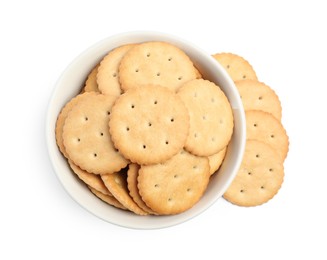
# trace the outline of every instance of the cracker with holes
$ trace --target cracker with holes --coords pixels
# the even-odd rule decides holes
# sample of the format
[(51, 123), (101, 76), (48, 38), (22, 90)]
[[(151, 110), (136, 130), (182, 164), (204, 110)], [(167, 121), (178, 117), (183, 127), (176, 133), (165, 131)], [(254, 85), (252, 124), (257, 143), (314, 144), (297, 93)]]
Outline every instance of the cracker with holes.
[(120, 62), (124, 56), (131, 48), (135, 46), (135, 44), (129, 44), (127, 45), (120, 46), (113, 50), (108, 53), (103, 59), (100, 63), (98, 70), (97, 77), (98, 88), (102, 94), (108, 94), (118, 96), (121, 94), (121, 87), (120, 87), (118, 71)]
[(147, 42), (138, 45), (129, 51), (122, 59), (119, 68), (119, 78), (123, 91), (129, 90), (128, 89), (151, 84), (164, 86), (174, 91), (176, 91), (181, 85), (190, 80), (195, 79), (200, 76), (189, 57), (180, 49), (171, 44), (164, 42)]
[(257, 110), (250, 110), (246, 112), (246, 123), (247, 139), (253, 139), (258, 140), (266, 143), (270, 145), (280, 156), (284, 161), (288, 152), (289, 142), (288, 137), (286, 131), (281, 123), (274, 116), (269, 113)]
[(134, 201), (129, 194), (129, 192), (127, 186), (126, 173), (124, 172), (117, 172), (117, 173), (101, 175), (101, 177), (104, 183), (108, 189), (112, 194), (124, 207), (133, 212), (139, 215), (147, 215), (148, 213), (142, 210)]
[(116, 148), (122, 153), (124, 157), (137, 164), (151, 164), (163, 162), (167, 160), (179, 152), (184, 146), (189, 130), (189, 116), (188, 111), (179, 96), (167, 88), (159, 86), (148, 85), (142, 87), (132, 88), (127, 91), (118, 98), (113, 107), (110, 117), (109, 126), (111, 137)]
[(138, 186), (137, 188), (138, 183), (137, 179), (140, 166), (136, 164), (129, 164), (129, 168), (127, 174), (127, 185), (129, 192), (130, 195), (136, 204), (147, 213), (157, 215), (157, 213), (155, 212), (146, 205), (142, 199), (139, 193)]
[(99, 65), (98, 63), (92, 70), (88, 76), (83, 89), (84, 92), (99, 92), (98, 85), (96, 79), (98, 71)]
[(177, 94), (183, 101), (188, 109), (190, 117), (190, 131), (185, 145), (185, 149), (193, 154), (200, 156), (209, 156), (219, 152), (226, 147), (230, 140), (233, 132), (233, 115), (230, 103), (225, 95), (219, 87), (213, 83), (209, 81), (201, 79), (186, 82), (179, 90)]
[(255, 80), (243, 80), (235, 82), (235, 84), (240, 94), (244, 108), (244, 110), (261, 110), (270, 113), (274, 116), (279, 120), (281, 120), (282, 114), (282, 110), (281, 103), (276, 93), (270, 87), (263, 83)]
[(139, 191), (142, 198), (147, 205), (156, 212), (163, 215), (180, 213), (192, 207), (202, 196), (208, 184), (210, 176), (208, 159), (204, 157), (197, 157), (183, 150), (169, 160), (163, 163), (154, 165), (142, 166), (139, 171), (138, 184)]
[(126, 209), (115, 197), (104, 194), (101, 192), (89, 186), (88, 187), (92, 193), (100, 199), (108, 204), (120, 209), (126, 210)]
[(247, 140), (244, 156), (239, 170), (231, 185), (229, 187), (223, 196), (227, 200), (234, 204), (241, 206), (255, 206), (263, 204), (273, 198), (277, 193), (281, 187), (284, 176), (283, 161), (276, 151), (267, 144), (256, 140)]
[(212, 56), (225, 68), (225, 69), (234, 82), (235, 81), (247, 79), (251, 79), (256, 80), (257, 78), (256, 74), (253, 68), (249, 62), (242, 57), (238, 55), (231, 53), (219, 53)]
[(110, 137), (108, 127), (109, 117), (112, 106), (116, 99), (114, 96), (90, 93), (87, 97), (77, 103), (68, 114), (63, 129), (63, 141), (67, 154), (72, 161), (82, 169), (95, 174), (104, 174), (116, 172), (127, 166), (128, 162), (114, 147)]
[(112, 195), (108, 190), (104, 184), (100, 176), (83, 170), (72, 162), (71, 160), (68, 160), (68, 162), (71, 168), (76, 175), (88, 186), (100, 192), (105, 195), (112, 196)]
[(65, 121), (69, 112), (79, 101), (85, 99), (83, 98), (88, 98), (89, 95), (94, 95), (91, 93), (84, 93), (76, 96), (66, 103), (66, 104), (62, 109), (57, 119), (56, 124), (55, 132), (56, 140), (58, 146), (63, 155), (68, 159), (68, 155), (65, 149), (63, 142), (62, 134)]
[(209, 161), (210, 169), (210, 175), (211, 175), (217, 172), (223, 162), (224, 159), (226, 154), (227, 148), (226, 146), (225, 148), (220, 151), (219, 152), (208, 157)]

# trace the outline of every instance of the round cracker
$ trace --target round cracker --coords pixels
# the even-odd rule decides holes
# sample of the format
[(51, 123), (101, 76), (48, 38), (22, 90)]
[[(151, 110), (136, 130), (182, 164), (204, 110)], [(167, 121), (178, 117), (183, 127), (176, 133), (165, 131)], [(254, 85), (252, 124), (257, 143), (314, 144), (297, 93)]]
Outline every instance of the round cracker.
[(110, 133), (115, 146), (125, 157), (138, 164), (150, 164), (163, 162), (170, 158), (183, 148), (188, 134), (189, 126), (189, 116), (186, 108), (182, 101), (175, 93), (164, 87), (151, 85), (138, 88), (132, 88), (119, 97), (112, 109), (109, 124)]
[(268, 86), (261, 82), (254, 80), (243, 80), (235, 82), (235, 84), (240, 94), (243, 104), (244, 110), (261, 110), (270, 113), (274, 116), (279, 120), (281, 120), (282, 114), (282, 110), (281, 103), (276, 93)]
[(115, 198), (115, 197), (104, 194), (97, 190), (89, 186), (88, 187), (94, 195), (95, 195), (103, 201), (110, 205), (115, 206), (113, 207), (119, 208), (125, 210), (127, 209)]
[(279, 154), (283, 161), (284, 161), (288, 153), (289, 141), (286, 131), (281, 123), (274, 116), (269, 113), (257, 110), (250, 110), (246, 112), (246, 123), (247, 139), (253, 139), (264, 142), (268, 144)]
[(177, 93), (181, 98), (189, 111), (190, 117), (190, 131), (185, 145), (185, 149), (194, 154), (200, 156), (209, 156), (218, 152), (228, 145), (233, 132), (233, 115), (231, 106), (226, 96), (218, 86), (208, 80), (198, 79), (187, 82), (181, 87)]
[(123, 91), (129, 90), (128, 89), (150, 84), (157, 85), (161, 85), (167, 87), (172, 90), (175, 91), (183, 84), (188, 81), (199, 77), (199, 73), (198, 73), (189, 57), (180, 49), (173, 45), (165, 42), (146, 42), (136, 46), (127, 53), (126, 54), (121, 61), (119, 68), (119, 78)]
[(127, 166), (128, 162), (115, 148), (111, 140), (109, 133), (108, 124), (111, 108), (116, 98), (114, 96), (98, 94), (90, 92), (90, 95), (79, 101), (71, 110), (68, 114), (63, 129), (63, 140), (66, 151), (72, 161), (82, 169), (95, 174), (104, 174), (116, 172)]
[(209, 161), (210, 169), (210, 175), (211, 175), (217, 172), (217, 171), (220, 167), (225, 157), (227, 149), (227, 147), (226, 147), (220, 151), (219, 152), (208, 157)]
[(125, 207), (129, 210), (139, 215), (147, 215), (148, 213), (142, 210), (134, 201), (129, 194), (129, 192), (127, 186), (127, 181), (126, 179), (127, 177), (125, 172), (117, 172), (117, 173), (101, 175), (101, 177), (105, 185), (115, 198)]
[[(81, 94), (80, 94), (73, 98), (68, 102), (66, 104), (62, 109), (59, 115), (58, 116), (56, 123), (55, 133), (56, 139), (57, 144), (60, 150), (65, 157), (68, 158), (68, 155), (65, 149), (65, 147), (63, 143), (63, 138), (62, 136), (64, 124), (68, 114), (72, 108), (73, 107), (81, 100), (90, 95), (90, 93), (85, 93), (85, 92)], [(92, 92), (91, 95), (93, 95)]]
[(212, 56), (225, 68), (225, 69), (233, 81), (248, 79), (251, 79), (256, 80), (257, 78), (256, 74), (253, 68), (249, 62), (242, 57), (238, 55), (231, 53), (219, 53)]
[(88, 76), (83, 89), (84, 92), (99, 92), (97, 81), (97, 79), (96, 81), (99, 65), (98, 63), (92, 70)]
[(159, 214), (178, 214), (192, 207), (202, 196), (208, 184), (210, 176), (208, 158), (195, 156), (183, 150), (166, 162), (159, 164), (146, 166), (142, 165), (139, 171), (138, 182), (138, 186), (139, 192), (144, 202), (152, 209)]
[(129, 44), (118, 47), (107, 54), (100, 63), (98, 70), (97, 77), (97, 82), (99, 90), (102, 94), (118, 96), (122, 93), (119, 81), (119, 75), (118, 71), (120, 62), (123, 57), (131, 48), (135, 46), (135, 44)]
[(281, 187), (284, 175), (283, 162), (279, 155), (267, 144), (256, 140), (247, 140), (244, 156), (239, 170), (232, 183), (223, 196), (227, 200), (236, 205), (243, 206), (255, 206), (263, 204), (273, 198), (277, 193)]
[(71, 160), (68, 160), (68, 162), (71, 168), (76, 175), (88, 186), (94, 189), (95, 189), (105, 195), (112, 196), (112, 195), (108, 190), (104, 184), (100, 176), (83, 170), (72, 162)]
[(127, 182), (129, 193), (132, 198), (137, 205), (146, 212), (150, 214), (157, 214), (145, 204), (140, 195), (137, 187), (138, 183), (137, 181), (138, 173), (140, 166), (136, 164), (129, 164), (129, 168), (127, 174)]

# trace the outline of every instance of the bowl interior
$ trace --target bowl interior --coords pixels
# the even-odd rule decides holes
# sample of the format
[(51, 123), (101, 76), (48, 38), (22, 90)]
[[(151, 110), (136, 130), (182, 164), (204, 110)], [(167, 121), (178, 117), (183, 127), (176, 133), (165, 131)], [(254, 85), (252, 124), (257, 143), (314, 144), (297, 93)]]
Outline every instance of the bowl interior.
[[(63, 186), (73, 199), (90, 212), (102, 219), (111, 223), (130, 228), (146, 229), (161, 228), (170, 226), (181, 223), (197, 215), (213, 204), (217, 199), (221, 197), (233, 179), (240, 165), (243, 154), (245, 143), (245, 121), (243, 107), (238, 93), (233, 82), (222, 67), (208, 54), (186, 41), (174, 36), (156, 32), (133, 32), (113, 36), (103, 40), (88, 49), (75, 59), (65, 70), (57, 82), (49, 104), (46, 125), (46, 134), (49, 156), (55, 171)], [(93, 67), (111, 50), (121, 45), (132, 43), (146, 42), (144, 41), (165, 41), (175, 45), (183, 50), (192, 60), (202, 74), (204, 78), (216, 83), (224, 91), (230, 102), (233, 110), (234, 118), (234, 132), (224, 162), (219, 171), (219, 173), (212, 176), (210, 183), (204, 195), (201, 199), (194, 207), (183, 213), (177, 215), (167, 216), (138, 216), (132, 213), (109, 206), (94, 196), (88, 189), (71, 171), (66, 160), (61, 154), (56, 144), (55, 137), (55, 125), (57, 117), (62, 107), (74, 96), (78, 94), (87, 76)]]

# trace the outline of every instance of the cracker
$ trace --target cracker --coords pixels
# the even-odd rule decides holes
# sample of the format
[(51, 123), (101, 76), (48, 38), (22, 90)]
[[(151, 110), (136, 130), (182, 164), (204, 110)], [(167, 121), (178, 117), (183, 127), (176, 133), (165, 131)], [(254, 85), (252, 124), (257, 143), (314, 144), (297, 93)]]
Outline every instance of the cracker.
[(261, 110), (270, 113), (275, 116), (279, 120), (281, 120), (282, 114), (282, 110), (281, 103), (276, 93), (268, 86), (261, 82), (254, 80), (244, 80), (240, 81), (236, 81), (235, 84), (240, 94), (245, 111), (246, 110)]
[(108, 125), (109, 117), (112, 106), (117, 97), (99, 94), (92, 92), (88, 96), (78, 102), (71, 110), (68, 114), (63, 129), (63, 140), (66, 151), (72, 161), (82, 169), (95, 174), (103, 174), (116, 172), (127, 166), (128, 162), (114, 147), (109, 134)]
[(242, 57), (238, 55), (231, 53), (219, 53), (212, 56), (225, 68), (225, 69), (233, 81), (248, 79), (251, 79), (256, 80), (257, 78), (256, 74), (253, 68), (249, 62)]
[(189, 116), (186, 108), (182, 101), (175, 93), (164, 87), (148, 85), (143, 87), (130, 89), (118, 98), (112, 109), (109, 124), (110, 133), (115, 146), (124, 156), (133, 162), (139, 164), (150, 164), (162, 162), (170, 158), (183, 148), (188, 134), (189, 126)]
[(247, 140), (244, 156), (239, 170), (231, 185), (229, 187), (223, 196), (227, 200), (234, 204), (241, 206), (255, 206), (263, 204), (273, 198), (277, 193), (281, 187), (284, 175), (283, 162), (279, 155), (267, 144), (254, 140)]
[(71, 160), (68, 160), (68, 162), (71, 168), (76, 175), (88, 186), (94, 189), (95, 189), (105, 195), (112, 196), (112, 195), (108, 190), (104, 184), (100, 176), (83, 170), (72, 162)]
[(213, 173), (217, 172), (221, 165), (225, 157), (227, 149), (227, 147), (226, 147), (220, 151), (219, 152), (208, 157), (209, 161), (210, 169), (210, 175), (215, 174)]
[(209, 156), (218, 152), (228, 145), (233, 132), (233, 115), (230, 103), (225, 95), (219, 87), (210, 81), (201, 79), (197, 79), (188, 82), (181, 87), (177, 93), (182, 99), (189, 111), (190, 117), (190, 131), (185, 145), (185, 149), (194, 154), (200, 156)]
[(101, 177), (104, 183), (108, 189), (117, 200), (125, 207), (129, 210), (139, 215), (147, 215), (148, 213), (142, 210), (134, 201), (130, 196), (129, 193), (127, 186), (127, 181), (126, 179), (127, 177), (125, 172), (117, 172), (117, 173), (101, 175)]
[(129, 44), (118, 47), (107, 54), (100, 63), (98, 70), (97, 79), (98, 87), (101, 93), (106, 94), (117, 96), (121, 95), (121, 89), (119, 81), (119, 75), (118, 70), (120, 62), (123, 57), (131, 48), (135, 46), (135, 44)]
[(84, 92), (99, 92), (98, 85), (96, 79), (99, 66), (99, 64), (92, 69), (92, 70), (88, 76), (83, 89)]
[(108, 204), (120, 209), (126, 210), (126, 209), (115, 197), (104, 194), (93, 188), (89, 186), (88, 187), (94, 195), (95, 195), (103, 201), (107, 203)]
[(148, 207), (147, 206), (142, 199), (139, 193), (137, 185), (138, 183), (137, 181), (138, 173), (140, 166), (136, 164), (129, 164), (129, 168), (127, 174), (127, 182), (129, 193), (132, 198), (137, 205), (146, 212), (150, 214), (156, 214), (154, 215), (158, 214), (156, 213)]
[(177, 214), (191, 208), (202, 196), (208, 184), (210, 176), (209, 169), (209, 163), (207, 157), (197, 157), (183, 150), (166, 162), (159, 164), (146, 166), (142, 165), (139, 171), (138, 184), (139, 192), (144, 202), (152, 209), (159, 214)]
[(82, 93), (84, 94), (80, 94), (73, 98), (68, 102), (66, 104), (62, 109), (59, 115), (58, 116), (56, 123), (55, 133), (56, 139), (57, 144), (60, 150), (65, 157), (68, 158), (68, 155), (65, 149), (63, 142), (62, 134), (63, 130), (63, 127), (68, 114), (74, 105), (76, 105), (79, 101), (84, 99), (84, 98), (89, 96), (90, 93)]
[(197, 68), (197, 67), (194, 66), (196, 71), (196, 79), (202, 79), (203, 77), (201, 73)]
[(175, 91), (183, 84), (189, 80), (196, 79), (199, 75), (192, 62), (188, 56), (180, 49), (171, 44), (164, 42), (147, 42), (138, 45), (129, 51), (122, 59), (119, 68), (119, 78), (123, 91), (129, 90), (128, 89), (150, 84), (157, 85), (161, 85), (167, 87), (172, 90)]
[(281, 123), (273, 116), (269, 113), (257, 110), (250, 110), (246, 112), (246, 121), (247, 139), (253, 139), (264, 142), (270, 145), (280, 156), (284, 161), (287, 155), (289, 144), (289, 140), (286, 131)]

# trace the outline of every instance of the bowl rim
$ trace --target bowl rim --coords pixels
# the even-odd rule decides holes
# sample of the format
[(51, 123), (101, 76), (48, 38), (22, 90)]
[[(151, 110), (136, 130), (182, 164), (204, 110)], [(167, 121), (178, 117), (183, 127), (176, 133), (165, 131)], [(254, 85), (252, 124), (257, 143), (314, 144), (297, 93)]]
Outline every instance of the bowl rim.
[[(171, 34), (155, 31), (131, 31), (117, 34), (104, 38), (83, 51), (76, 57), (71, 62), (63, 71), (54, 86), (47, 109), (45, 124), (47, 152), (55, 174), (66, 191), (72, 199), (89, 212), (103, 220), (112, 224), (128, 228), (137, 229), (157, 229), (170, 227), (187, 221), (202, 213), (214, 204), (224, 193), (236, 175), (242, 160), (244, 152), (246, 139), (246, 132), (245, 115), (242, 103), (235, 85), (233, 81), (225, 70), (211, 55), (187, 40), (182, 39), (178, 36)], [(77, 196), (83, 191), (77, 187), (70, 188), (62, 172), (63, 167), (59, 165), (57, 159), (59, 150), (56, 144), (54, 130), (54, 114), (53, 109), (60, 93), (61, 86), (64, 80), (73, 69), (83, 60), (88, 58), (93, 52), (100, 51), (108, 45), (117, 47), (123, 42), (130, 43), (150, 41), (165, 41), (170, 42), (178, 47), (181, 45), (198, 54), (202, 54), (200, 58), (190, 58), (196, 65), (200, 60), (205, 59), (205, 62), (210, 70), (217, 71), (219, 75), (224, 82), (233, 97), (232, 101), (228, 98), (232, 106), (234, 117), (237, 115), (238, 128), (237, 129), (238, 133), (237, 148), (238, 152), (234, 159), (234, 164), (230, 170), (229, 178), (223, 183), (220, 191), (203, 206), (194, 211), (194, 207), (183, 213), (177, 215), (167, 216), (141, 216), (133, 215), (145, 220), (138, 222), (129, 222), (132, 218), (123, 219), (119, 218), (120, 213), (113, 212), (113, 217), (119, 217), (115, 219), (105, 217), (104, 212), (97, 211), (96, 207), (91, 207), (87, 204), (95, 201), (84, 196)], [(96, 62), (93, 64), (88, 64), (88, 67), (96, 66)], [(106, 53), (114, 48), (106, 49)], [(157, 220), (153, 222), (151, 219), (156, 218)], [(188, 55), (190, 54), (182, 48)], [(129, 42), (128, 39), (134, 39)], [(70, 99), (61, 102), (64, 103)], [(144, 221), (152, 222), (150, 224)]]

